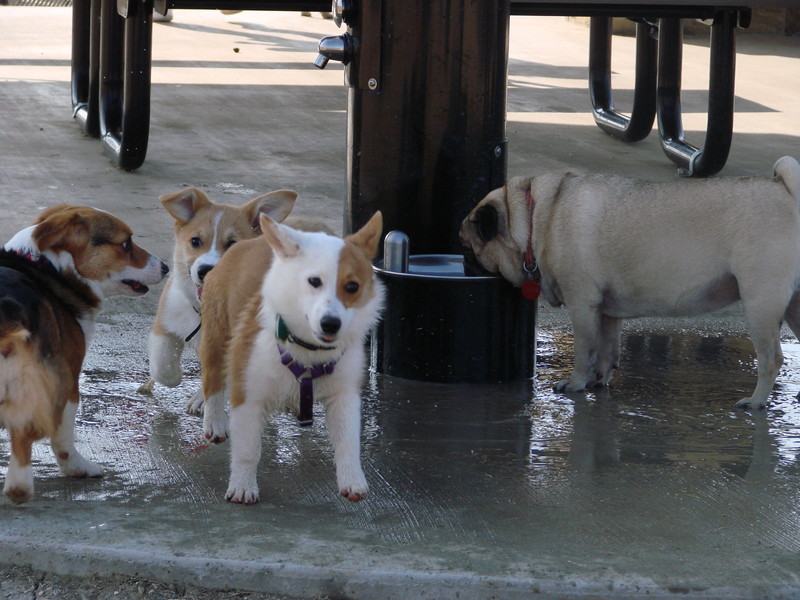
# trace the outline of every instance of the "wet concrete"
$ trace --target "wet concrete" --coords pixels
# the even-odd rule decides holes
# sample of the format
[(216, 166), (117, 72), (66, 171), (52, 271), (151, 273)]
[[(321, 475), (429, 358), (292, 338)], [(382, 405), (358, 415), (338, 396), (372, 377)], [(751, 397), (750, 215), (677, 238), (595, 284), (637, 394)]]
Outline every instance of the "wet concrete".
[(61, 478), (46, 444), (36, 446), (37, 500), (24, 507), (1, 506), (0, 558), (41, 566), (39, 551), (45, 551), (45, 566), (60, 571), (78, 568), (180, 579), (214, 587), (231, 586), (297, 595), (367, 598), (447, 598), (526, 597), (536, 590), (549, 596), (631, 597), (682, 594), (697, 597), (794, 597), (800, 565), (796, 502), (799, 467), (800, 415), (795, 397), (800, 388), (800, 347), (794, 339), (783, 343), (788, 361), (769, 412), (750, 413), (732, 409), (732, 402), (753, 384), (753, 356), (734, 315), (703, 324), (630, 328), (625, 338), (623, 368), (610, 391), (568, 397), (552, 393), (549, 386), (569, 369), (570, 335), (557, 316), (544, 322), (539, 347), (539, 372), (535, 381), (501, 385), (441, 385), (371, 375), (365, 390), (363, 450), (371, 498), (355, 506), (337, 498), (330, 451), (321, 413), (310, 431), (300, 430), (289, 415), (275, 420), (266, 427), (260, 472), (262, 503), (254, 507), (231, 506), (223, 500), (227, 477), (227, 446), (207, 446), (198, 419), (182, 413), (186, 395), (197, 383), (197, 366), (188, 359), (185, 386), (144, 398), (135, 388), (146, 375), (140, 333), (149, 323), (147, 316), (117, 314), (102, 323), (82, 381), (84, 403), (77, 430), (82, 450), (109, 469), (103, 479), (78, 481)]
[[(199, 384), (197, 362), (187, 354), (184, 384), (143, 397), (136, 389), (147, 378), (146, 340), (157, 296), (115, 300), (103, 315), (85, 365), (77, 437), (83, 454), (107, 466), (107, 476), (96, 480), (63, 479), (45, 442), (35, 447), (36, 499), (20, 508), (0, 499), (0, 562), (74, 574), (126, 574), (211, 587), (337, 598), (550, 598), (800, 598), (800, 462), (800, 344), (785, 331), (783, 348), (786, 359), (768, 411), (750, 413), (732, 408), (755, 384), (754, 356), (737, 307), (699, 319), (639, 321), (625, 325), (622, 365), (610, 390), (582, 395), (555, 395), (550, 387), (570, 370), (572, 343), (567, 313), (541, 306), (535, 379), (503, 385), (449, 385), (415, 382), (371, 373), (364, 390), (363, 457), (371, 497), (355, 505), (338, 498), (323, 414), (302, 431), (288, 415), (266, 426), (259, 474), (262, 502), (252, 508), (226, 504), (228, 445), (208, 446), (197, 418), (184, 414), (183, 405)], [(343, 192), (344, 95), (339, 72), (316, 73), (304, 67), (309, 42), (332, 31), (331, 23), (287, 14), (224, 17), (214, 12), (178, 11), (174, 25), (156, 27), (156, 48), (169, 47), (169, 59), (158, 57), (151, 150), (146, 166), (134, 174), (118, 172), (68, 117), (68, 10), (0, 8), (0, 44), (0, 141), (0, 198), (2, 239), (29, 222), (41, 207), (65, 200), (108, 208), (132, 223), (143, 245), (169, 258), (172, 226), (154, 198), (187, 184), (204, 185), (216, 198), (236, 202), (280, 186), (301, 189), (298, 211), (323, 216), (340, 229)], [(510, 73), (510, 174), (535, 173), (567, 164), (664, 180), (675, 176), (654, 140), (626, 147), (597, 132), (586, 110), (585, 28), (558, 20), (514, 19)], [(800, 39), (754, 37), (741, 41), (739, 126), (726, 174), (765, 173), (780, 154), (800, 151), (800, 122), (793, 112), (800, 87)], [(691, 84), (685, 106), (697, 106), (700, 88)], [(686, 53), (702, 58), (703, 45), (692, 41)], [(32, 40), (28, 23), (35, 17), (42, 30)], [(703, 81), (701, 69), (686, 73), (690, 81)], [(323, 76), (325, 99), (311, 83)], [(182, 46), (198, 43), (191, 61)], [(8, 456), (8, 441), (2, 435), (0, 457)], [(692, 107), (686, 125), (699, 120)], [(298, 104), (308, 117), (295, 118)]]

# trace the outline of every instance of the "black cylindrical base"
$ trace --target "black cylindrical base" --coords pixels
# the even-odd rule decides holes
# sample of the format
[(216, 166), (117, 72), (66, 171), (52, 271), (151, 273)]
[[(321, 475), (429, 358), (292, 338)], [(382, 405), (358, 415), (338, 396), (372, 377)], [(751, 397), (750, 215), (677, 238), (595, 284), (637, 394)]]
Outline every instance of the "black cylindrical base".
[(464, 276), (462, 257), (453, 255), (424, 255), (410, 257), (410, 273), (386, 272), (381, 261), (374, 267), (387, 291), (384, 315), (371, 340), (371, 367), (379, 373), (415, 380), (448, 383), (484, 383), (507, 382), (534, 377), (535, 372), (536, 302), (524, 299), (519, 291), (501, 278), (490, 276), (476, 277)]

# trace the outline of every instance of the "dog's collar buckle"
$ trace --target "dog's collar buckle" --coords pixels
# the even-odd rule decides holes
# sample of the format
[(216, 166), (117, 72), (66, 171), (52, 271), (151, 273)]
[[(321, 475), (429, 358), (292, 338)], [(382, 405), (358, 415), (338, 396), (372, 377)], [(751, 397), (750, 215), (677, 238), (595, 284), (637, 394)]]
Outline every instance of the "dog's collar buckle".
[(283, 365), (287, 367), (300, 384), (300, 405), (297, 417), (300, 426), (305, 427), (313, 424), (313, 382), (316, 378), (333, 373), (338, 359), (313, 365), (308, 367), (297, 361), (278, 341), (277, 348)]
[(538, 270), (538, 265), (535, 258), (526, 256), (522, 263), (523, 270), (524, 270), (528, 278), (531, 279), (535, 278)]

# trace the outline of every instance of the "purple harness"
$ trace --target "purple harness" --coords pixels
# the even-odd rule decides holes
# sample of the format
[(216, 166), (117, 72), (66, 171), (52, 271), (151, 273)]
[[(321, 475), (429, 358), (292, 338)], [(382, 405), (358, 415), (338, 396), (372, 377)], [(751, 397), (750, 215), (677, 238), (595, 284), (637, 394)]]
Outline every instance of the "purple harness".
[(313, 380), (324, 375), (332, 374), (338, 359), (332, 361), (316, 364), (308, 367), (297, 361), (280, 342), (276, 343), (279, 352), (282, 364), (288, 368), (298, 381), (300, 385), (300, 408), (297, 417), (301, 427), (313, 425)]

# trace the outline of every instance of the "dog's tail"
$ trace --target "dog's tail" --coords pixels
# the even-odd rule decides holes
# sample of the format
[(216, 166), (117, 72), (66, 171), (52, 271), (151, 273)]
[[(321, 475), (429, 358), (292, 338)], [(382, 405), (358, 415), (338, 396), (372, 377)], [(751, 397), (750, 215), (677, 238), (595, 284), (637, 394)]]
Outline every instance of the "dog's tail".
[(800, 165), (794, 157), (784, 156), (777, 160), (773, 169), (775, 177), (779, 178), (793, 197), (800, 203)]
[(29, 328), (25, 309), (15, 300), (7, 297), (5, 298), (0, 298), (0, 358), (8, 358), (18, 353), (21, 344), (27, 344), (31, 334)]

